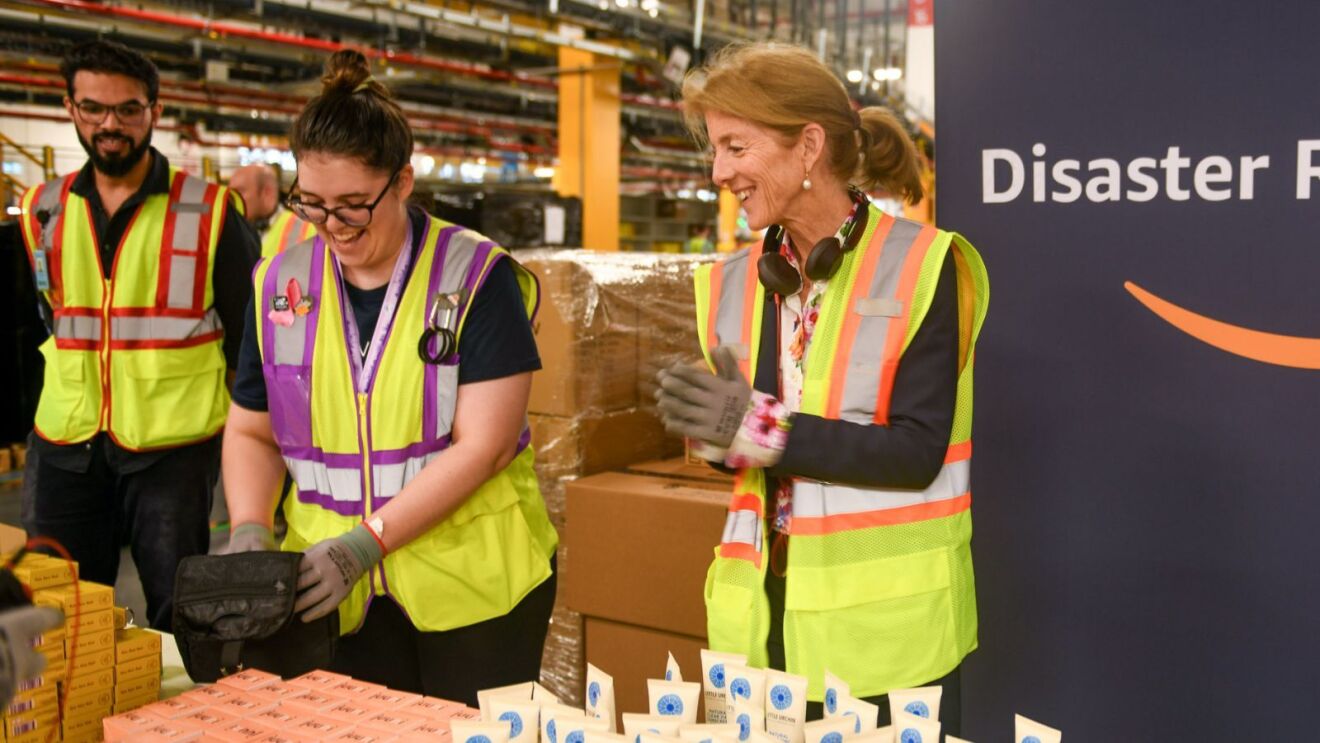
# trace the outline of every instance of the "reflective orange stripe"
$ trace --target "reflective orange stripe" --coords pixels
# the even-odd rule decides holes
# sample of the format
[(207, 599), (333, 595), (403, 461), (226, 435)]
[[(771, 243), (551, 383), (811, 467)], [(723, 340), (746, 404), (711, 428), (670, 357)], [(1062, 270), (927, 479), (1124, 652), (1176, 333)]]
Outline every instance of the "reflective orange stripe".
[(888, 425), (888, 416), (894, 381), (903, 347), (911, 311), (911, 299), (928, 248), (939, 233), (934, 227), (926, 226), (921, 231), (914, 242), (906, 260), (896, 295), (906, 298), (900, 315), (891, 319), (882, 363), (880, 384), (875, 407), (874, 422), (880, 425)]
[(755, 495), (743, 493), (744, 494), (735, 493), (732, 497), (728, 510), (731, 512), (738, 511), (748, 511), (762, 515), (762, 503), (760, 498)]
[(792, 521), (792, 534), (818, 536), (853, 530), (882, 526), (892, 526), (950, 516), (968, 510), (971, 502), (971, 492), (959, 497), (906, 507), (820, 517), (794, 517)]
[(945, 464), (970, 459), (972, 454), (972, 441), (969, 439), (960, 443), (950, 445), (946, 453)]
[(290, 235), (294, 226), (298, 220), (290, 213), (288, 218), (284, 220), (284, 223), (279, 240), (279, 243), (277, 248), (278, 252), (282, 252), (290, 245), (289, 241)]
[(735, 559), (741, 559), (749, 561), (753, 563), (759, 568), (761, 563), (761, 553), (753, 545), (737, 542), (732, 543), (724, 543), (719, 546), (719, 553), (720, 557)]
[(868, 296), (874, 274), (884, 247), (884, 241), (895, 221), (893, 217), (886, 214), (877, 225), (873, 237), (863, 255), (863, 263), (856, 274), (852, 292), (847, 302), (844, 322), (832, 361), (831, 378), (824, 417), (831, 419), (839, 419), (852, 348), (863, 316), (854, 310), (858, 302)]

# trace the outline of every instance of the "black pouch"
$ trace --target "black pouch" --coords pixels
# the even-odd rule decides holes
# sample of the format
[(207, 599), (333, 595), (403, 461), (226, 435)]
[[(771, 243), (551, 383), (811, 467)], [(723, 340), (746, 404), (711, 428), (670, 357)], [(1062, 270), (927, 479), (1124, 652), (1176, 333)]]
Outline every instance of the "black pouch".
[(287, 678), (330, 665), (339, 635), (338, 611), (307, 624), (293, 613), (301, 552), (256, 551), (229, 555), (203, 555), (184, 558), (177, 569), (173, 605), (173, 631), (185, 668), (195, 682), (209, 682), (246, 668), (257, 668)]

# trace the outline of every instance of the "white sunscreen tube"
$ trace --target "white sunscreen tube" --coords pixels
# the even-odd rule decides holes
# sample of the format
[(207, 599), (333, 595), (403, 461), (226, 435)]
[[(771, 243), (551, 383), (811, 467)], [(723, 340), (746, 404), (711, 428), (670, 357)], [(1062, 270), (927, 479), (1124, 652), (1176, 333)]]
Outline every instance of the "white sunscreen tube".
[(646, 734), (659, 737), (676, 739), (681, 720), (675, 717), (664, 717), (655, 715), (632, 713), (623, 713), (622, 720), (625, 736), (631, 738), (634, 743), (643, 743), (642, 736)]
[(450, 719), (451, 739), (454, 743), (508, 743), (510, 726), (506, 723), (470, 720)]
[(559, 719), (567, 720), (577, 717), (584, 717), (586, 712), (575, 708), (557, 704), (542, 704), (540, 711), (540, 743), (562, 743), (562, 738), (558, 734)]
[(896, 719), (897, 712), (903, 711), (916, 716), (934, 720), (938, 720), (942, 689), (939, 685), (919, 688), (892, 690), (888, 696), (890, 708), (891, 719)]
[(837, 717), (846, 718), (853, 722), (852, 735), (860, 735), (876, 729), (878, 722), (878, 706), (850, 696), (845, 695), (839, 699)]
[(665, 673), (664, 680), (680, 682), (683, 680), (679, 665), (671, 652), (668, 655)]
[(608, 721), (608, 732), (615, 732), (615, 698), (613, 681), (612, 677), (588, 662), (586, 678), (586, 714), (592, 718)]
[(624, 735), (616, 733), (602, 731), (586, 730), (585, 732), (584, 743), (629, 743), (630, 739)]
[(694, 682), (671, 682), (654, 679), (647, 680), (649, 703), (649, 713), (655, 715), (677, 717), (684, 723), (696, 723), (697, 703), (701, 693), (701, 684)]
[(751, 701), (759, 703), (763, 702), (765, 689), (765, 670), (750, 668), (744, 665), (725, 664), (726, 689), (727, 693), (726, 706), (731, 706), (734, 701), (738, 700)]
[(1050, 727), (1020, 715), (1015, 715), (1015, 735), (1014, 740), (1018, 743), (1060, 743), (1062, 735), (1061, 731)]
[(851, 738), (853, 734), (854, 721), (848, 718), (836, 717), (806, 723), (804, 727), (804, 743), (843, 743), (845, 738)]
[(825, 717), (832, 717), (839, 714), (838, 705), (839, 701), (850, 695), (850, 685), (827, 670), (824, 674), (825, 695), (823, 704)]
[(518, 684), (482, 690), (477, 691), (480, 712), (483, 721), (494, 721), (488, 702), (495, 697), (510, 697), (522, 700), (530, 700), (535, 682), (526, 682)]
[(609, 733), (607, 721), (585, 716), (566, 716), (557, 719), (557, 736), (560, 743), (584, 743), (585, 734), (587, 730)]
[(726, 664), (746, 665), (747, 659), (742, 655), (716, 652), (708, 649), (701, 649), (702, 669), (702, 682), (704, 689), (706, 723), (726, 723), (727, 686)]
[(866, 732), (859, 736), (854, 736), (848, 739), (848, 743), (895, 743), (893, 725), (878, 728), (870, 732)]
[(738, 724), (739, 730), (738, 740), (742, 743), (748, 743), (752, 732), (765, 733), (765, 713), (763, 707), (749, 700), (734, 699), (727, 710), (730, 723)]
[(808, 681), (806, 677), (775, 671), (766, 671), (765, 705), (767, 733), (785, 743), (803, 743), (803, 729), (805, 724), (806, 698)]
[(736, 724), (695, 723), (680, 725), (679, 732), (680, 740), (690, 743), (736, 743), (738, 739), (738, 728)]
[(645, 732), (637, 735), (634, 743), (682, 743), (678, 737), (674, 736), (664, 736), (652, 733)]
[(540, 705), (528, 699), (524, 700), (513, 697), (496, 697), (488, 700), (492, 721), (509, 724), (509, 743), (537, 743), (539, 734)]
[(939, 743), (941, 725), (937, 719), (921, 717), (899, 710), (893, 719), (894, 737), (895, 743)]
[(546, 704), (560, 704), (559, 698), (538, 682), (534, 682), (531, 696), (532, 700)]

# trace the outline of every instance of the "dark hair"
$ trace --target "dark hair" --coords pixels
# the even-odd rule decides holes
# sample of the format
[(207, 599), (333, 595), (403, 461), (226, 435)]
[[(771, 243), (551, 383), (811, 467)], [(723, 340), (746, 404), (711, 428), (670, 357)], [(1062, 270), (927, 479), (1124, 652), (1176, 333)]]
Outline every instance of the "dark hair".
[(917, 151), (903, 124), (891, 111), (877, 106), (854, 111), (843, 83), (810, 51), (799, 46), (770, 42), (729, 44), (716, 53), (704, 67), (687, 73), (682, 91), (685, 124), (701, 145), (706, 143), (704, 115), (713, 109), (770, 128), (789, 140), (796, 138), (808, 123), (817, 123), (825, 130), (829, 168), (841, 181), (869, 188), (879, 186), (916, 204), (923, 196)]
[(159, 74), (157, 68), (149, 59), (121, 44), (106, 40), (92, 40), (75, 45), (65, 55), (60, 66), (60, 72), (66, 82), (67, 95), (72, 99), (74, 95), (73, 83), (77, 71), (87, 71), (125, 75), (141, 82), (147, 90), (148, 103), (155, 103), (159, 92)]
[(413, 136), (406, 117), (385, 86), (372, 77), (366, 57), (358, 51), (345, 49), (335, 53), (326, 61), (321, 93), (308, 103), (293, 123), (290, 135), (290, 146), (296, 158), (315, 152), (355, 157), (369, 167), (394, 172), (408, 163), (413, 152)]

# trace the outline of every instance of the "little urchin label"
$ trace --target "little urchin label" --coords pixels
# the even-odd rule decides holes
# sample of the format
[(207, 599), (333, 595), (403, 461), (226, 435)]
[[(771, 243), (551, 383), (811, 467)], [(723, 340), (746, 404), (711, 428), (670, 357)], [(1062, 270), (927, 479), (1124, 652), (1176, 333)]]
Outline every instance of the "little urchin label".
[(551, 719), (547, 724), (546, 730), (550, 743), (557, 743), (556, 724), (555, 720)]
[(745, 741), (750, 737), (751, 725), (750, 715), (744, 712), (738, 715), (736, 722), (739, 726), (739, 741)]
[(899, 743), (923, 743), (923, 738), (919, 731), (913, 728), (906, 728), (901, 733), (899, 739)]
[(861, 719), (857, 712), (850, 710), (843, 712), (843, 717), (854, 717), (854, 732), (860, 734), (862, 728)]
[(778, 710), (785, 710), (792, 704), (793, 696), (791, 692), (787, 686), (782, 684), (772, 687), (770, 694), (770, 701), (774, 708)]
[(570, 732), (566, 739), (565, 743), (583, 743), (584, 739), (584, 732), (579, 730), (575, 730)]
[(1042, 743), (1040, 738), (1033, 735), (1029, 735), (1022, 738), (1021, 743)]
[(723, 663), (711, 665), (709, 672), (709, 678), (713, 686), (718, 689), (724, 688), (725, 684), (725, 672)]
[(510, 738), (515, 738), (523, 731), (523, 723), (521, 717), (516, 712), (508, 711), (499, 716), (499, 721), (510, 723)]
[(910, 702), (904, 707), (904, 711), (919, 717), (926, 718), (930, 718), (930, 711), (928, 706), (923, 702), (918, 700)]
[(837, 710), (837, 694), (836, 690), (831, 688), (827, 690), (825, 697), (825, 706), (828, 712), (833, 713)]
[(598, 682), (593, 681), (588, 688), (588, 699), (589, 703), (593, 708), (597, 705), (600, 695), (600, 686)]
[(657, 714), (668, 716), (674, 716), (681, 715), (684, 709), (682, 701), (678, 695), (674, 694), (664, 694), (658, 701), (656, 707)]
[(487, 736), (483, 735), (475, 735), (467, 738), (465, 743), (491, 743), (491, 740)]
[(741, 678), (735, 678), (731, 683), (729, 688), (732, 696), (750, 700), (751, 690), (749, 680)]

